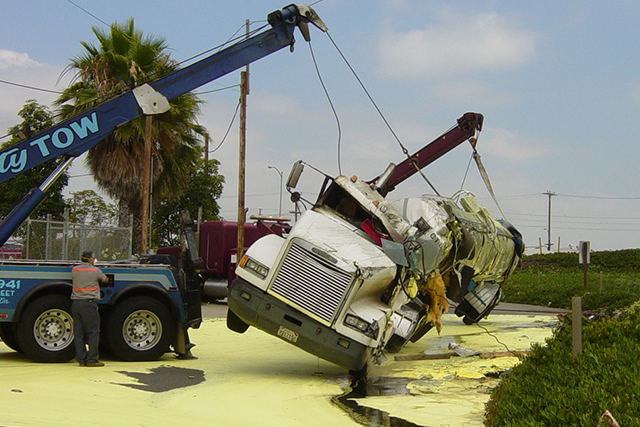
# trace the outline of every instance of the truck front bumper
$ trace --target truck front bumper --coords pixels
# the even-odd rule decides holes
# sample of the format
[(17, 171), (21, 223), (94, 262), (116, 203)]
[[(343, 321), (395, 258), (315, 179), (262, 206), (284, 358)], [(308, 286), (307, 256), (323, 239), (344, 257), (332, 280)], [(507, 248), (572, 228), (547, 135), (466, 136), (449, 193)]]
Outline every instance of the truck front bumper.
[(305, 315), (240, 278), (236, 278), (230, 288), (228, 298), (228, 308), (246, 323), (257, 328), (282, 339), (318, 357), (350, 370), (361, 370), (366, 363), (368, 352), (368, 347), (336, 332), (332, 329)]

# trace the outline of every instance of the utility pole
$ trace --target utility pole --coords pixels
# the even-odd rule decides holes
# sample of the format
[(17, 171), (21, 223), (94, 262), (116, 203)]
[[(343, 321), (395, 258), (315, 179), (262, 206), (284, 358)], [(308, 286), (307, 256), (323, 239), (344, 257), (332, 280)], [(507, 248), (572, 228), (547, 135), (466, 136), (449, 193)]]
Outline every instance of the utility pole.
[(146, 119), (144, 146), (144, 156), (142, 168), (142, 188), (141, 197), (142, 201), (141, 210), (141, 216), (140, 254), (144, 254), (147, 253), (148, 247), (149, 223), (149, 215), (151, 171), (151, 163), (152, 127), (153, 116), (147, 114)]
[[(244, 71), (241, 72), (240, 95), (240, 125), (239, 148), (239, 168), (238, 191), (237, 233), (237, 247), (236, 264), (240, 262), (243, 254), (244, 242), (244, 226), (246, 213), (245, 206), (245, 159), (246, 137), (246, 103), (249, 92), (249, 66), (247, 65)], [(245, 22), (247, 39), (249, 35), (249, 21), (248, 18)]]
[(551, 249), (551, 200), (552, 196), (556, 196), (558, 194), (548, 191), (542, 194), (549, 196), (548, 197), (548, 224), (547, 228), (548, 236), (547, 250), (550, 251)]

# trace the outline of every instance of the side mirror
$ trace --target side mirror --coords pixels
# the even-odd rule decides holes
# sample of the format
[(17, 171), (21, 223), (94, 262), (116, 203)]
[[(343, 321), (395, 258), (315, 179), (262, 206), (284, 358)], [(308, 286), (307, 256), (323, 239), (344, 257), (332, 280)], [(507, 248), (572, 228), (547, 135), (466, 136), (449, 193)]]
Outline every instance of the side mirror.
[(297, 184), (301, 174), (303, 171), (304, 165), (301, 159), (295, 163), (293, 165), (289, 175), (286, 182), (286, 188), (295, 188)]

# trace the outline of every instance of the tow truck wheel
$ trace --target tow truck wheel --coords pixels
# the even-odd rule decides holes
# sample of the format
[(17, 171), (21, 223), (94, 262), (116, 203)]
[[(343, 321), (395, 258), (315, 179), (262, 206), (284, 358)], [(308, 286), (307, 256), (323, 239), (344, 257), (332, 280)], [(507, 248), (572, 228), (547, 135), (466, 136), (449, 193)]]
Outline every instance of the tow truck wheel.
[(153, 298), (147, 297), (135, 297), (119, 302), (109, 316), (106, 335), (108, 347), (113, 354), (124, 360), (131, 361), (156, 360), (169, 350), (169, 346), (173, 342), (176, 329), (174, 320), (169, 310), (164, 304)]
[(14, 324), (9, 322), (2, 322), (0, 325), (0, 340), (6, 345), (13, 350), (18, 352), (22, 352), (17, 342), (15, 333)]
[(61, 295), (45, 295), (31, 302), (25, 309), (20, 320), (15, 329), (17, 345), (29, 358), (37, 362), (61, 363), (71, 360), (75, 354), (75, 349), (73, 344), (73, 321), (71, 313), (71, 301), (68, 297)]

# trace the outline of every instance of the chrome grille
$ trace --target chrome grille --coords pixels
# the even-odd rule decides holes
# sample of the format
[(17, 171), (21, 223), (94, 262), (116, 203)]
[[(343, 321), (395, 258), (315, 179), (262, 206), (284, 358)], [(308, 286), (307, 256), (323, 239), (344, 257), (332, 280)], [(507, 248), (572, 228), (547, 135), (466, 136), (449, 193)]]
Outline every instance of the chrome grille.
[(338, 268), (332, 263), (326, 259), (331, 257), (323, 257), (293, 242), (289, 249), (274, 281), (271, 288), (272, 292), (316, 316), (329, 325), (332, 321), (353, 278), (352, 275)]

